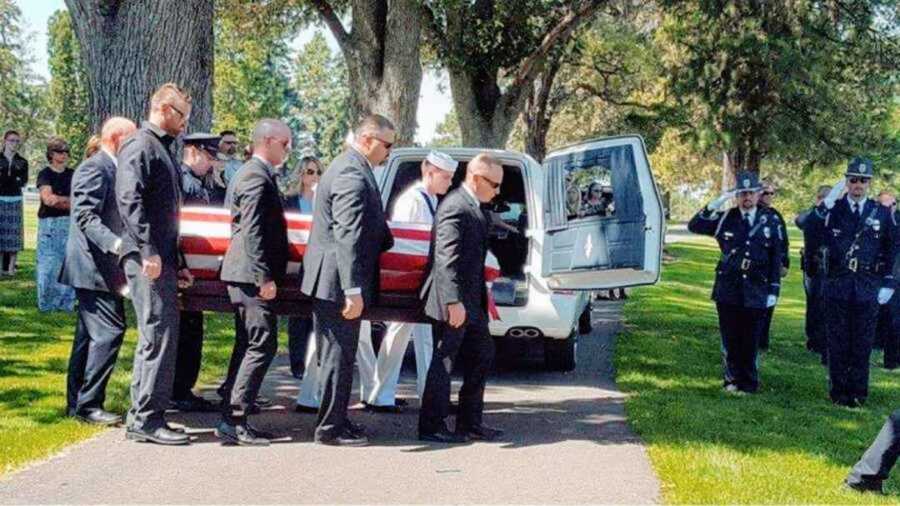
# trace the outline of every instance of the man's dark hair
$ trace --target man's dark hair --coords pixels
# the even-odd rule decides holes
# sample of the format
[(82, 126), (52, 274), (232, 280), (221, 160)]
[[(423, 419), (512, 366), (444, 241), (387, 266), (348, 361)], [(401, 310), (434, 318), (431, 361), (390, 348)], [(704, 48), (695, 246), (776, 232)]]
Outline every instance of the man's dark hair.
[(18, 131), (14, 130), (7, 130), (4, 134), (3, 140), (7, 140), (11, 135), (15, 135), (21, 137), (21, 135)]
[(231, 135), (236, 137), (236, 132), (231, 130), (224, 130), (220, 132), (219, 136), (222, 137), (226, 136), (227, 135)]

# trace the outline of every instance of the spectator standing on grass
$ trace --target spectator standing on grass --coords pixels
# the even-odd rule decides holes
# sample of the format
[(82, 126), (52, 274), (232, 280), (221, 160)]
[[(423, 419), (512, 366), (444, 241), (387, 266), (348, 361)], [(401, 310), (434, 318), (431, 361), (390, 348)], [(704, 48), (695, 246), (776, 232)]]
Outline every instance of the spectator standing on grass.
[[(784, 278), (787, 274), (790, 266), (789, 253), (789, 241), (783, 216), (777, 209), (773, 207), (773, 201), (776, 191), (775, 185), (768, 181), (763, 181), (763, 190), (761, 193), (759, 201), (759, 207), (770, 210), (773, 215), (773, 219), (778, 223), (771, 225), (782, 227), (781, 235), (784, 241), (781, 242), (782, 252), (781, 258), (782, 264), (780, 275)], [(767, 307), (764, 320), (760, 328), (759, 349), (765, 351), (769, 349), (770, 329), (775, 307)]]
[(26, 185), (28, 178), (28, 162), (17, 153), (21, 144), (21, 137), (16, 130), (7, 130), (3, 138), (3, 152), (0, 158), (0, 276), (12, 276), (16, 274), (17, 268), (17, 253), (23, 249), (24, 243), (23, 201), (22, 188)]
[[(897, 238), (897, 220), (890, 210), (866, 195), (874, 172), (872, 160), (858, 157), (850, 161), (844, 178), (835, 185), (817, 209), (815, 217), (821, 221), (820, 240), (828, 250), (826, 270), (826, 330), (831, 400), (834, 404), (849, 407), (861, 407), (868, 397), (869, 363), (879, 306), (887, 304), (893, 297), (897, 283), (893, 274), (896, 268)], [(846, 197), (842, 197), (845, 187), (847, 191)]]
[(73, 288), (58, 281), (66, 251), (66, 244), (69, 230), (71, 181), (74, 171), (66, 165), (70, 156), (68, 144), (63, 139), (53, 138), (47, 144), (46, 157), (49, 164), (38, 173), (36, 185), (40, 194), (40, 204), (38, 212), (38, 227), (36, 261), (36, 274), (38, 307), (40, 311), (52, 311), (56, 310), (73, 311), (75, 302), (75, 292)]
[(798, 215), (795, 221), (796, 226), (802, 230), (804, 238), (804, 246), (801, 250), (801, 269), (803, 273), (804, 288), (807, 300), (806, 308), (805, 331), (807, 337), (806, 346), (808, 350), (820, 354), (822, 363), (826, 363), (826, 356), (824, 320), (824, 271), (821, 265), (822, 256), (820, 248), (818, 227), (822, 224), (817, 220), (812, 218), (817, 208), (832, 188), (826, 185), (819, 188), (817, 192), (814, 205)]
[[(689, 222), (688, 228), (691, 232), (715, 237), (722, 253), (717, 266), (712, 298), (716, 302), (722, 346), (725, 390), (731, 393), (754, 393), (758, 391), (759, 383), (757, 359), (759, 339), (767, 308), (774, 307), (780, 292), (782, 241), (782, 228), (771, 211), (758, 206), (761, 187), (755, 172), (743, 172), (736, 175), (737, 188), (723, 194), (698, 212)], [(738, 200), (738, 207), (722, 210), (735, 195)]]

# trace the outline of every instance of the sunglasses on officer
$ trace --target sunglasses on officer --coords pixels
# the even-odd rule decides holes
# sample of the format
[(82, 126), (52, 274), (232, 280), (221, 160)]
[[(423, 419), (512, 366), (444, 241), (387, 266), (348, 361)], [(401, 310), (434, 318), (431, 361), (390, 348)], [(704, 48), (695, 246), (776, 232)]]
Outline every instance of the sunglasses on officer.
[(869, 183), (870, 179), (871, 178), (865, 177), (858, 177), (854, 176), (852, 177), (848, 177), (847, 179), (849, 183), (854, 184), (860, 184), (860, 183), (864, 184)]

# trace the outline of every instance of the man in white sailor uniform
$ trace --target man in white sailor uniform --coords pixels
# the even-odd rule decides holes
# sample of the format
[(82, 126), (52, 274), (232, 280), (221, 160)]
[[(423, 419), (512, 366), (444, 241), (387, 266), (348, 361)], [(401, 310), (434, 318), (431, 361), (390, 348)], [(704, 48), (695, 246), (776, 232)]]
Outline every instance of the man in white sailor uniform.
[[(405, 402), (401, 399), (396, 399), (396, 389), (404, 356), (410, 337), (414, 337), (414, 345), (417, 374), (417, 392), (420, 400), (424, 391), (427, 374), (433, 351), (432, 330), (430, 325), (399, 322), (391, 322), (388, 327), (378, 353), (372, 387), (363, 401), (369, 409), (378, 412), (401, 412)], [(391, 221), (396, 222), (433, 225), (439, 197), (448, 191), (458, 164), (451, 156), (438, 151), (431, 151), (421, 165), (421, 179), (403, 192), (395, 203), (392, 210)]]

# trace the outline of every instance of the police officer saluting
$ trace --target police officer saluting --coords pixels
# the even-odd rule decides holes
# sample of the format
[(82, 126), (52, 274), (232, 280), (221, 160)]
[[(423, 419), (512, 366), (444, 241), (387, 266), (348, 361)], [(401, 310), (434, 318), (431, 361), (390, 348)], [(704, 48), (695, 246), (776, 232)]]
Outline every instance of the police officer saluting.
[[(729, 392), (755, 393), (759, 387), (757, 360), (760, 331), (765, 319), (766, 309), (775, 305), (780, 291), (780, 275), (782, 264), (782, 228), (770, 210), (758, 207), (761, 186), (755, 173), (742, 172), (737, 175), (737, 188), (723, 194), (698, 212), (687, 225), (691, 232), (715, 237), (721, 250), (721, 257), (716, 269), (716, 277), (712, 295), (717, 307), (723, 352), (724, 372), (724, 388)], [(739, 207), (722, 211), (723, 206), (736, 195)]]
[[(826, 272), (826, 333), (830, 383), (830, 397), (835, 404), (856, 408), (864, 403), (868, 394), (869, 362), (879, 305), (886, 304), (893, 295), (896, 285), (893, 275), (897, 246), (895, 242), (897, 238), (896, 224), (890, 209), (866, 196), (873, 173), (872, 160), (857, 157), (850, 162), (844, 179), (835, 185), (817, 209), (816, 215), (822, 222), (820, 243), (827, 247)], [(840, 198), (845, 187), (847, 191), (846, 197)]]

